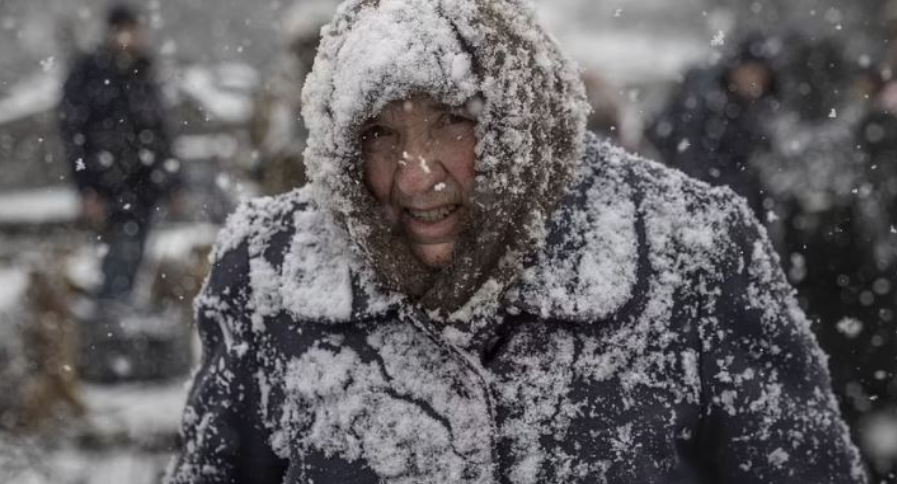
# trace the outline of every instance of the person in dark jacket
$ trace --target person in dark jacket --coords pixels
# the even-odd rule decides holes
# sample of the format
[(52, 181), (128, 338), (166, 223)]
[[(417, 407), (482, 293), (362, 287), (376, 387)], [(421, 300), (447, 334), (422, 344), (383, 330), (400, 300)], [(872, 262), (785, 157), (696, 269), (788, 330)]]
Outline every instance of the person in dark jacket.
[[(897, 236), (891, 229), (897, 221), (894, 202), (897, 191), (897, 172), (893, 157), (897, 150), (897, 127), (877, 68), (852, 69), (832, 40), (790, 44), (793, 51), (787, 91), (792, 92), (785, 104), (797, 107), (804, 103), (816, 107), (786, 108), (787, 115), (770, 123), (773, 133), (770, 152), (755, 161), (767, 194), (774, 202), (776, 218), (770, 220), (770, 232), (774, 234), (786, 274), (797, 291), (799, 303), (811, 320), (822, 348), (828, 352), (833, 387), (845, 419), (864, 448), (870, 467), (880, 467), (879, 446), (870, 444), (875, 432), (867, 429), (866, 419), (887, 408), (897, 395), (891, 376), (897, 369), (893, 356), (896, 351), (894, 310), (897, 299), (893, 289)], [(889, 471), (878, 468), (880, 482)]]
[(324, 30), (321, 48), (303, 92), (303, 113), (310, 132), (306, 157), (311, 184), (287, 194), (250, 201), (232, 216), (214, 252), (214, 268), (196, 305), (203, 352), (184, 415), (182, 442), (166, 476), (167, 483), (777, 483), (781, 482), (862, 483), (865, 476), (833, 399), (821, 353), (770, 248), (767, 237), (744, 202), (727, 189), (716, 189), (601, 142), (585, 131), (587, 102), (576, 68), (535, 21), (527, 2), (504, 0), (350, 0)]
[(152, 217), (176, 186), (178, 167), (172, 156), (170, 137), (165, 124), (165, 114), (158, 86), (153, 77), (153, 63), (146, 53), (144, 29), (136, 12), (127, 5), (111, 7), (108, 16), (108, 35), (106, 43), (94, 52), (76, 61), (64, 85), (61, 107), (61, 131), (73, 177), (81, 194), (84, 215), (101, 229), (102, 239), (109, 249), (102, 263), (103, 283), (97, 294), (100, 301), (126, 301), (129, 297), (142, 256)]
[[(796, 186), (784, 194), (805, 196), (783, 197), (783, 242), (790, 255), (785, 261), (785, 268), (808, 315), (819, 322), (815, 327), (821, 346), (829, 350), (833, 386), (841, 404), (843, 414), (858, 438), (862, 437), (864, 421), (879, 412), (888, 412), (897, 395), (893, 379), (897, 371), (897, 347), (895, 309), (897, 305), (897, 181), (897, 118), (893, 115), (896, 106), (886, 92), (880, 92), (858, 113), (837, 139), (841, 147), (831, 147), (822, 142), (815, 143), (827, 150), (798, 154), (805, 159), (802, 169), (791, 176), (797, 180), (819, 179), (825, 183), (812, 186)], [(878, 447), (869, 444), (865, 449), (871, 465), (881, 466)], [(888, 465), (877, 469), (883, 481), (890, 469)]]
[(690, 176), (717, 186), (727, 186), (746, 199), (759, 217), (763, 214), (763, 190), (750, 163), (753, 155), (768, 149), (769, 142), (763, 121), (775, 113), (776, 83), (774, 60), (777, 48), (775, 40), (751, 34), (741, 44), (736, 51), (718, 65), (695, 69), (688, 73), (680, 88), (672, 96), (668, 104), (646, 131), (646, 136), (658, 151), (662, 161), (681, 170)]

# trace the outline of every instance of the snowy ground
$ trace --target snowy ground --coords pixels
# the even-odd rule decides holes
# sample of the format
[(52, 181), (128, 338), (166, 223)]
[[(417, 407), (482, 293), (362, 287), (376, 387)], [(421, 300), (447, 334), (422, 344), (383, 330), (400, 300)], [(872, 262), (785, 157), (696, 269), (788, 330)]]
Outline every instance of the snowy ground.
[(169, 453), (175, 441), (179, 419), (186, 396), (186, 381), (160, 385), (130, 385), (110, 387), (90, 386), (83, 387), (83, 395), (90, 412), (85, 419), (61, 421), (44, 435), (31, 439), (4, 437), (0, 442), (0, 474), (5, 484), (102, 484), (113, 483), (150, 484), (158, 481), (169, 459)]
[[(112, 385), (108, 386), (82, 385), (79, 392), (87, 409), (86, 415), (79, 419), (64, 412), (45, 428), (28, 438), (11, 436), (0, 432), (0, 484), (56, 484), (157, 483), (170, 457), (187, 393), (188, 377), (164, 383)], [(61, 189), (48, 191), (37, 190), (0, 194), (0, 226), (21, 226), (30, 217), (33, 225), (46, 227), (33, 233), (0, 234), (0, 352), (11, 353), (9, 345), (18, 341), (15, 325), (21, 315), (22, 303), (26, 298), (30, 269), (50, 264), (66, 274), (69, 281), (80, 287), (92, 287), (98, 280), (100, 247), (90, 243), (88, 233), (72, 233), (68, 238), (47, 227), (71, 222), (72, 214), (67, 210), (74, 195)], [(170, 224), (155, 231), (148, 243), (145, 281), (152, 282), (151, 272), (160, 270), (160, 261), (187, 261), (194, 247), (211, 245), (217, 233), (217, 227), (206, 224)], [(65, 246), (80, 248), (62, 258), (47, 257)], [(14, 210), (28, 205), (28, 212)]]
[(78, 216), (79, 200), (75, 188), (68, 185), (35, 190), (24, 190), (0, 192), (0, 225), (49, 224), (71, 222)]

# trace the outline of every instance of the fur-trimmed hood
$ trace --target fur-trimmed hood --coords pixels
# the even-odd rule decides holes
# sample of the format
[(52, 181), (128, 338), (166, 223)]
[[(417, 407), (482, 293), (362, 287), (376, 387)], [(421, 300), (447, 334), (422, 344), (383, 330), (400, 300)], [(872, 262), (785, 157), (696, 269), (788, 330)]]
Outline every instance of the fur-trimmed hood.
[[(351, 0), (341, 6), (334, 21), (324, 29), (318, 56), (303, 93), (303, 114), (310, 133), (305, 157), (316, 201), (346, 234), (368, 275), (389, 290), (412, 298), (425, 308), (448, 314), (460, 310), (484, 286), (506, 287), (521, 271), (522, 258), (544, 237), (544, 224), (568, 185), (582, 152), (587, 104), (577, 70), (538, 24), (528, 2), (517, 0)], [(476, 180), (472, 228), (463, 235), (448, 266), (435, 273), (423, 267), (405, 248), (393, 242), (374, 200), (362, 180), (358, 127), (381, 110), (388, 102), (423, 93), (449, 106), (462, 106), (474, 99), (483, 103), (477, 119)]]

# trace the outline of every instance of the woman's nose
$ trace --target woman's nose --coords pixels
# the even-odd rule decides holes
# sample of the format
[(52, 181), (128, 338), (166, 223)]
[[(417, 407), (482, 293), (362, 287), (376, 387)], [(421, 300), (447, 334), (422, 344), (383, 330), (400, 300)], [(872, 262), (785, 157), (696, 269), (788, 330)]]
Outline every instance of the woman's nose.
[(403, 145), (403, 149), (399, 154), (398, 167), (395, 181), (399, 189), (407, 195), (414, 195), (430, 191), (434, 185), (443, 181), (445, 177), (445, 170), (438, 158), (438, 148), (432, 140), (423, 138), (416, 140), (411, 140)]

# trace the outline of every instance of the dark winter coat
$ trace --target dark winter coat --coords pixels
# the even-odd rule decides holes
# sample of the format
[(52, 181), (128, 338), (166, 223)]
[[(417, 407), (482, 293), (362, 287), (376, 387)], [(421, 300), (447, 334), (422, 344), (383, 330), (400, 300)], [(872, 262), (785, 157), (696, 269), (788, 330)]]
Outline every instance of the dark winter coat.
[(104, 47), (78, 60), (74, 65), (64, 85), (60, 113), (61, 130), (72, 175), (79, 189), (93, 191), (112, 202), (111, 210), (147, 211), (176, 186), (178, 166), (173, 162), (170, 138), (165, 122), (165, 113), (158, 86), (154, 79), (151, 60), (144, 56), (128, 57), (124, 54), (116, 54)]
[(750, 164), (753, 155), (768, 149), (769, 144), (762, 117), (771, 115), (771, 108), (765, 98), (755, 101), (742, 100), (728, 89), (726, 76), (728, 71), (724, 66), (697, 69), (689, 73), (682, 85), (673, 95), (668, 104), (646, 132), (647, 137), (659, 152), (663, 161), (693, 177), (716, 186), (727, 186), (748, 200), (758, 216), (762, 214), (763, 201), (759, 181)]
[(218, 244), (213, 272), (196, 306), (204, 353), (185, 412), (183, 443), (169, 474), (168, 483), (740, 483), (863, 483), (857, 452), (849, 440), (830, 389), (823, 357), (762, 230), (744, 203), (726, 189), (713, 189), (655, 164), (631, 157), (589, 138), (584, 162), (550, 222), (547, 242), (528, 256), (525, 269), (492, 310), (479, 312), (467, 325), (440, 323), (396, 296), (382, 293), (357, 268), (345, 235), (311, 199), (311, 188), (251, 202), (232, 217)]

